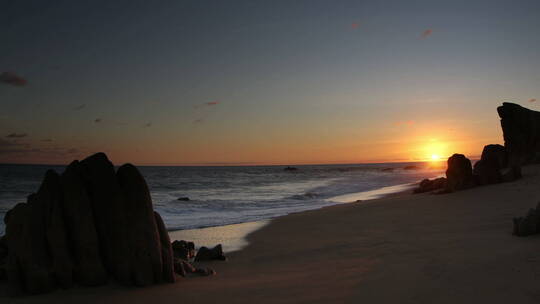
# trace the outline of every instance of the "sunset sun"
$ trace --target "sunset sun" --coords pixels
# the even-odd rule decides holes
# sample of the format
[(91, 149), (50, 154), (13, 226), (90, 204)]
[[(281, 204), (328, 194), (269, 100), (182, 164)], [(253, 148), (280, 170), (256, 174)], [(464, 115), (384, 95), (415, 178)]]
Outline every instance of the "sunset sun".
[(437, 161), (441, 159), (441, 157), (437, 154), (432, 154), (431, 156), (431, 160), (433, 161)]

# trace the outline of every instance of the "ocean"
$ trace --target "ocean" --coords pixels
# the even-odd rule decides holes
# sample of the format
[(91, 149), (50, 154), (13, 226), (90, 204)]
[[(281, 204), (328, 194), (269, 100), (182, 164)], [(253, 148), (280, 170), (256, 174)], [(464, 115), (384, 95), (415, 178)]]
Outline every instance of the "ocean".
[[(402, 190), (423, 179), (438, 176), (443, 173), (441, 168), (433, 168), (427, 163), (385, 163), (381, 164), (311, 165), (294, 166), (298, 170), (284, 170), (285, 166), (144, 166), (138, 167), (149, 185), (154, 207), (162, 216), (169, 231), (220, 226), (265, 220), (296, 212), (342, 203), (358, 199), (370, 199), (383, 194)], [(60, 173), (64, 170), (64, 166), (30, 165), (0, 165), (0, 218), (17, 203), (25, 202), (28, 195), (37, 190), (46, 170), (53, 169)], [(0, 222), (0, 236), (5, 232), (4, 222)], [(177, 200), (186, 196), (190, 201)]]

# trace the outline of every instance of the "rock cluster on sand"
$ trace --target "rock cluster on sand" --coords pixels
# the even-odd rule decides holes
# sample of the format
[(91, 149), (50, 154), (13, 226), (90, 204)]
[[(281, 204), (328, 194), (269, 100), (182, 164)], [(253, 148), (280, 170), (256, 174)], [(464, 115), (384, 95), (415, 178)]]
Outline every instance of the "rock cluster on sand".
[(27, 203), (20, 203), (5, 214), (6, 235), (0, 239), (0, 279), (7, 276), (10, 293), (15, 294), (35, 294), (49, 292), (59, 287), (68, 289), (74, 285), (93, 286), (106, 284), (111, 278), (125, 285), (143, 286), (163, 282), (175, 282), (175, 259), (167, 230), (159, 214), (154, 212), (148, 186), (137, 168), (130, 164), (122, 165), (117, 171), (104, 153), (98, 153), (80, 161), (73, 161), (61, 175), (52, 170), (47, 171), (38, 192), (28, 197)]
[(434, 179), (424, 179), (414, 191), (414, 193), (420, 193), (436, 191), (439, 193), (447, 193), (466, 189), (481, 185), (485, 185), (511, 181), (515, 180), (521, 177), (521, 171), (520, 166), (509, 167), (508, 159), (505, 147), (498, 145), (486, 145), (483, 150), (482, 155), (480, 160), (476, 162), (473, 170), (470, 160), (461, 154), (454, 154), (449, 158), (447, 163), (446, 178), (442, 177)]
[(443, 189), (446, 187), (446, 178), (442, 177), (429, 180), (431, 179), (425, 179), (420, 182), (419, 187), (414, 189), (414, 193), (419, 193), (430, 192)]
[(534, 234), (540, 233), (540, 202), (535, 209), (531, 208), (524, 217), (518, 217), (513, 219), (513, 234), (517, 236), (526, 236)]
[(538, 162), (540, 159), (540, 112), (527, 109), (516, 104), (504, 102), (503, 105), (497, 108), (498, 113), (501, 119), (501, 125), (505, 143), (505, 147), (509, 155), (509, 159), (510, 167), (519, 166), (527, 163)]

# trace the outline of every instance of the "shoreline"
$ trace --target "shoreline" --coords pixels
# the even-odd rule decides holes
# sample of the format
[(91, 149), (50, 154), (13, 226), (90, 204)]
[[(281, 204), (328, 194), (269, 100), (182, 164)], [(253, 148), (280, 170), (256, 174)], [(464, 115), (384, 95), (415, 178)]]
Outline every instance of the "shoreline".
[(383, 187), (377, 189), (351, 193), (330, 198), (325, 200), (336, 203), (335, 204), (312, 209), (295, 212), (272, 218), (256, 221), (238, 223), (226, 225), (195, 228), (191, 229), (175, 230), (168, 231), (171, 241), (179, 240), (193, 241), (197, 249), (203, 246), (212, 247), (221, 243), (226, 254), (242, 250), (249, 245), (248, 236), (269, 225), (275, 220), (293, 214), (302, 213), (308, 211), (322, 209), (344, 204), (353, 204), (373, 202), (384, 198), (412, 194), (411, 190), (419, 183), (414, 183), (402, 184)]

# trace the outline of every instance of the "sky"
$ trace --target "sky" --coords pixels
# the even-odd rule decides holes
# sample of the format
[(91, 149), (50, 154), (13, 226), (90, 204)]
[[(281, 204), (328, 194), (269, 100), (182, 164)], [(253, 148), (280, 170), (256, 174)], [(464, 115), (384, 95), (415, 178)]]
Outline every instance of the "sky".
[(540, 110), (540, 1), (432, 1), (207, 1), (203, 0), (149, 1), (50, 1), (0, 0), (0, 163), (30, 163), (63, 164), (102, 150), (116, 164), (129, 162), (141, 165), (231, 165), (396, 162), (416, 161), (462, 153), (472, 158), (480, 156), (484, 144), (503, 143), (496, 107), (507, 100), (535, 110)]

